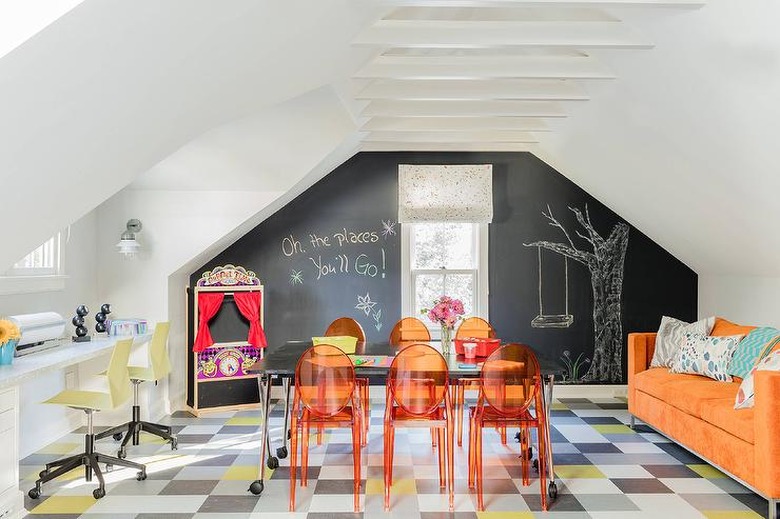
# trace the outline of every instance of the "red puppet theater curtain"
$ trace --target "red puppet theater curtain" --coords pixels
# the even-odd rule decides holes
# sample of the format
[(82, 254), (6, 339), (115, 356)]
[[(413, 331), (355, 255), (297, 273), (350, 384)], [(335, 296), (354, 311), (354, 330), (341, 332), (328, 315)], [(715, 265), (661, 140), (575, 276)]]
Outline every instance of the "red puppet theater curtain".
[(199, 321), (198, 330), (193, 347), (193, 352), (199, 352), (214, 344), (208, 324), (211, 319), (216, 315), (222, 304), (224, 297), (224, 292), (200, 292), (198, 295), (198, 305)]
[(266, 337), (260, 321), (260, 311), (262, 295), (260, 291), (254, 291), (250, 292), (235, 292), (234, 299), (241, 314), (250, 321), (250, 326), (248, 336), (248, 343), (258, 348), (265, 348), (267, 345)]

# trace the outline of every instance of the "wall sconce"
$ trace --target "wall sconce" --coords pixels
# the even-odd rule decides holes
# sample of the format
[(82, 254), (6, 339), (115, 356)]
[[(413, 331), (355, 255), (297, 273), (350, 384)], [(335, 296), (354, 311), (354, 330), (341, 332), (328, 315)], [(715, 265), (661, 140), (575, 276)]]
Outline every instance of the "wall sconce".
[(135, 219), (129, 219), (126, 225), (126, 229), (122, 234), (119, 243), (116, 245), (120, 254), (124, 254), (126, 258), (131, 258), (135, 256), (140, 249), (140, 245), (138, 241), (136, 241), (136, 233), (140, 232), (142, 228), (141, 220)]

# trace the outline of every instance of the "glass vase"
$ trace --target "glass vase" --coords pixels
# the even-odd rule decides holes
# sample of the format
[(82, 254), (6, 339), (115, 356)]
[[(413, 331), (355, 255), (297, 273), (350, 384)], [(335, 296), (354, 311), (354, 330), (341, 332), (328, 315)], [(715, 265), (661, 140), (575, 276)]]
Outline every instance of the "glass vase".
[(16, 346), (18, 343), (18, 339), (11, 339), (6, 342), (0, 344), (0, 365), (8, 365), (12, 364), (14, 357)]
[(443, 356), (447, 356), (452, 354), (452, 334), (453, 328), (449, 327), (445, 325), (442, 325), (441, 330), (441, 350)]

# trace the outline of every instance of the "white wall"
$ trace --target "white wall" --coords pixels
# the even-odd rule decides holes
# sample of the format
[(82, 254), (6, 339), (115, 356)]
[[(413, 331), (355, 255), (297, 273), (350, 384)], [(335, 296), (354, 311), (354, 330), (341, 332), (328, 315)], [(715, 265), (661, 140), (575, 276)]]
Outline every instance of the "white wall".
[(739, 324), (780, 327), (780, 278), (733, 276), (714, 276), (704, 275), (699, 277), (699, 313), (700, 317), (715, 315), (723, 317)]
[[(94, 314), (99, 306), (97, 279), (97, 215), (92, 211), (71, 226), (69, 241), (67, 230), (63, 231), (62, 249), (64, 272), (67, 277), (64, 290), (58, 291), (0, 296), (0, 315), (9, 315), (47, 311), (57, 311), (67, 320), (66, 335), (72, 335), (73, 329), (69, 322), (78, 304), (86, 304), (90, 310), (90, 332), (94, 332)], [(39, 403), (65, 388), (65, 371), (46, 374), (20, 386), (20, 431), (20, 451), (23, 456), (30, 454), (81, 424), (83, 413), (70, 410), (61, 406), (49, 405)], [(46, 416), (46, 426), (41, 428), (41, 416)], [(78, 373), (73, 381), (78, 384)], [(94, 361), (97, 366), (101, 359)]]

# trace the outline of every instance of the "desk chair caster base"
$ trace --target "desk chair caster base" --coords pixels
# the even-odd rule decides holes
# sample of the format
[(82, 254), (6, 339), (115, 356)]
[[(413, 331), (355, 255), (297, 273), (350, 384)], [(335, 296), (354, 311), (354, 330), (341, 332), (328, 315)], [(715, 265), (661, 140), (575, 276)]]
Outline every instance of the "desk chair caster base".
[(257, 480), (253, 482), (252, 482), (248, 490), (254, 495), (261, 495), (264, 489), (264, 484), (261, 480)]

